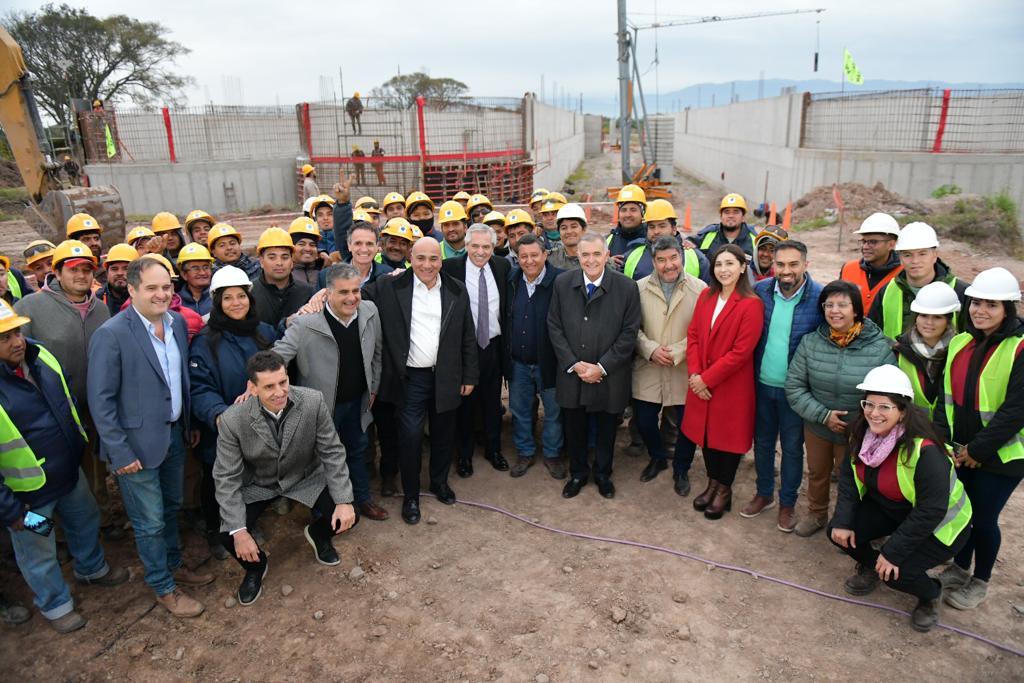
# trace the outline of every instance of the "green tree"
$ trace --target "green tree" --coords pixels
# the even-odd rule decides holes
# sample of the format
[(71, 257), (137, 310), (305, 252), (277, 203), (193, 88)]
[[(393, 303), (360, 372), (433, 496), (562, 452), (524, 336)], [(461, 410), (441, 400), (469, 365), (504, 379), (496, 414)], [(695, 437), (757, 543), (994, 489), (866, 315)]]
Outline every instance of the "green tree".
[(3, 20), (3, 24), (20, 46), (33, 78), (33, 87), (39, 107), (63, 127), (71, 120), (69, 98), (109, 101), (128, 100), (140, 105), (152, 104), (160, 99), (175, 101), (183, 88), (193, 82), (191, 78), (174, 73), (172, 67), (176, 58), (189, 52), (185, 46), (166, 38), (168, 30), (158, 23), (142, 21), (120, 14), (101, 18), (93, 16), (86, 10), (48, 3), (36, 12), (10, 12)]
[(433, 78), (422, 72), (394, 76), (380, 86), (372, 90), (371, 95), (384, 101), (388, 107), (409, 108), (415, 103), (417, 97), (421, 96), (443, 107), (467, 93), (469, 87), (460, 81), (449, 78)]

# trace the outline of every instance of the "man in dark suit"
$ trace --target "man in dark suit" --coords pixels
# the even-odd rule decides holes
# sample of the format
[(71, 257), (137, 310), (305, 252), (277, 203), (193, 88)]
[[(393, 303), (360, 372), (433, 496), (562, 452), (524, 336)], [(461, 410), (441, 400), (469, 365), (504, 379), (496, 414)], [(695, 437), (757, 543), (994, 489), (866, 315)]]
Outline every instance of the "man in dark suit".
[(443, 504), (455, 504), (455, 495), (447, 483), (451, 459), (455, 414), (462, 397), (470, 394), (479, 379), (476, 333), (465, 288), (454, 278), (441, 272), (441, 250), (437, 240), (421, 239), (412, 248), (410, 269), (398, 276), (379, 279), (364, 289), (363, 296), (376, 304), (380, 315), (384, 348), (382, 374), (378, 398), (396, 405), (400, 444), (399, 465), (404, 494), (402, 518), (411, 525), (420, 521), (419, 499), (422, 437), (425, 419), (430, 423), (430, 489)]
[(467, 255), (443, 260), (442, 272), (450, 275), (464, 284), (469, 300), (476, 336), (479, 365), (479, 379), (476, 389), (462, 400), (457, 417), (457, 457), (456, 470), (460, 477), (470, 477), (473, 472), (472, 458), (475, 446), (476, 434), (475, 426), (477, 413), (482, 413), (485, 436), (485, 457), (497, 471), (507, 471), (510, 467), (501, 453), (501, 379), (509, 374), (506, 356), (503, 352), (503, 333), (502, 326), (507, 314), (508, 303), (507, 288), (511, 264), (507, 259), (495, 256), (496, 234), (492, 228), (483, 224), (474, 224), (469, 228), (466, 238)]
[(604, 238), (596, 232), (587, 232), (581, 239), (578, 249), (581, 270), (565, 272), (556, 279), (548, 315), (549, 334), (559, 366), (556, 382), (556, 398), (562, 409), (571, 476), (563, 490), (563, 497), (575, 497), (588, 480), (591, 469), (587, 460), (588, 418), (594, 418), (597, 431), (595, 448), (594, 477), (602, 497), (613, 498), (615, 490), (610, 478), (616, 428), (630, 399), (632, 359), (641, 319), (639, 294), (636, 284), (629, 278), (607, 267), (608, 251)]
[(133, 527), (146, 582), (156, 593), (158, 602), (176, 617), (196, 617), (204, 611), (203, 604), (178, 590), (177, 584), (198, 586), (213, 582), (214, 576), (190, 571), (182, 563), (177, 518), (182, 502), (186, 442), (194, 443), (189, 426), (190, 411), (187, 330), (182, 316), (168, 310), (174, 293), (169, 272), (157, 259), (143, 258), (130, 263), (127, 278), (132, 304), (101, 326), (92, 336), (89, 346), (89, 363), (100, 371), (89, 373), (87, 384), (88, 401), (100, 439), (100, 456), (117, 476), (125, 508)]

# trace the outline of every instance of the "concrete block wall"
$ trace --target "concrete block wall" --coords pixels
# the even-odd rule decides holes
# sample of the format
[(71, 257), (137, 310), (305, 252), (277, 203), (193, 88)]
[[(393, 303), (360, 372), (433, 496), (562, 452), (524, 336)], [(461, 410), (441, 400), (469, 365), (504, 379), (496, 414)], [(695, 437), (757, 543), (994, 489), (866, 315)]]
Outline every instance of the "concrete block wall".
[(533, 159), (536, 169), (534, 176), (534, 187), (544, 187), (550, 190), (556, 190), (561, 188), (566, 178), (571, 175), (584, 158), (585, 146), (584, 117), (578, 113), (550, 106), (530, 98), (528, 102), (531, 109), (529, 128), (533, 142)]

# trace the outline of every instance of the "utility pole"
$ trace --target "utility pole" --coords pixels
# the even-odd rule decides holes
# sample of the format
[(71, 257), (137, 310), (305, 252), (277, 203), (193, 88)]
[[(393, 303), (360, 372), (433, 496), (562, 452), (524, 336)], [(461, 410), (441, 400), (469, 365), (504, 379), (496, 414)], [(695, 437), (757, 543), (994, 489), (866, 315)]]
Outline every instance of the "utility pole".
[(619, 121), (621, 152), (621, 165), (622, 183), (628, 182), (630, 178), (630, 156), (629, 145), (631, 128), (629, 119), (630, 95), (630, 63), (629, 34), (627, 26), (626, 0), (617, 0), (618, 16), (618, 26), (617, 37), (618, 41), (619, 85)]

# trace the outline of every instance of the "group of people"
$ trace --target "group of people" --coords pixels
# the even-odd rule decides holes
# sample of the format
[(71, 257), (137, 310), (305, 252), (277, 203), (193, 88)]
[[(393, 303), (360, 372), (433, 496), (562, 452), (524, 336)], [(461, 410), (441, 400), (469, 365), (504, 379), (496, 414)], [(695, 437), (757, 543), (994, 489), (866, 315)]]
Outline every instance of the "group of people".
[[(380, 496), (402, 496), (401, 517), (410, 525), (419, 523), (423, 445), (428, 425), (428, 490), (444, 505), (457, 502), (448, 476), (472, 477), (477, 449), (491, 468), (523, 478), (537, 461), (571, 499), (593, 481), (600, 496), (612, 499), (616, 436), (624, 418), (649, 457), (640, 481), (651, 482), (671, 464), (674, 493), (689, 497), (691, 465), (700, 446), (707, 479), (691, 505), (711, 521), (730, 512), (738, 464), (753, 445), (757, 493), (739, 511), (749, 519), (777, 506), (777, 529), (807, 538), (821, 529), (858, 564), (845, 589), (862, 596), (881, 582), (918, 598), (911, 625), (925, 632), (937, 622), (939, 601), (967, 610), (983, 602), (1000, 545), (999, 514), (1024, 474), (1024, 324), (1018, 316), (1019, 282), (1002, 267), (981, 272), (969, 285), (940, 261), (936, 232), (923, 222), (900, 227), (890, 215), (873, 214), (859, 228), (863, 257), (844, 266), (840, 278), (823, 285), (810, 278), (808, 247), (777, 226), (753, 227), (740, 194), (724, 197), (718, 221), (692, 236), (680, 232), (673, 206), (627, 184), (617, 194), (615, 225), (607, 235), (589, 229), (587, 209), (540, 188), (528, 205), (501, 214), (483, 194), (460, 193), (438, 207), (422, 192), (350, 199), (352, 181), (343, 176), (331, 195), (312, 194), (288, 229), (269, 227), (248, 256), (239, 231), (198, 209), (179, 219), (165, 211), (102, 254), (102, 225), (84, 213), (71, 217), (63, 243), (32, 242), (24, 253), (29, 279), (1, 258), (8, 294), (0, 307), (0, 518), (11, 532), (18, 564), (42, 614), (61, 633), (84, 626), (61, 574), (55, 534), (38, 521), (58, 515), (77, 581), (115, 587), (129, 575), (106, 562), (101, 541), (124, 537), (124, 527), (107, 499), (107, 469), (114, 477), (148, 583), (162, 606), (178, 617), (199, 616), (205, 607), (180, 586), (202, 586), (216, 577), (183, 565), (178, 529), (188, 452), (200, 463), (199, 505), (211, 555), (236, 558), (245, 573), (236, 595), (244, 606), (258, 599), (269, 564), (256, 521), (269, 506), (285, 514), (293, 502), (312, 510), (303, 535), (322, 565), (340, 562), (331, 539), (363, 519), (388, 520), (370, 485), (376, 442)], [(503, 454), (503, 386), (507, 383), (513, 454)], [(795, 514), (807, 454), (807, 513)], [(832, 481), (838, 481), (834, 514), (828, 517)], [(776, 451), (781, 451), (778, 501), (775, 496)], [(925, 573), (953, 559), (936, 577)]]

